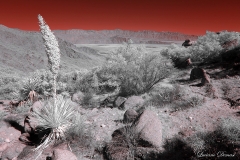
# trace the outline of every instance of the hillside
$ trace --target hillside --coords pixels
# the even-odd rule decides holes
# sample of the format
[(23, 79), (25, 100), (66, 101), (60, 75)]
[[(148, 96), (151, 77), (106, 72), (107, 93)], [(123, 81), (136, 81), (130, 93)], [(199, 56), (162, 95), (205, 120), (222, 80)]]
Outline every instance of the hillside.
[[(7, 73), (12, 72), (16, 72), (21, 74), (33, 71), (37, 69), (42, 69), (47, 67), (47, 57), (44, 49), (43, 40), (41, 36), (40, 32), (36, 32), (24, 31), (21, 30), (8, 28), (0, 24), (0, 62), (1, 72), (5, 72)], [(80, 68), (90, 68), (94, 66), (99, 65), (103, 63), (106, 57), (101, 56), (98, 52), (90, 48), (88, 49), (85, 47), (77, 47), (71, 43), (61, 39), (62, 38), (58, 38), (58, 42), (60, 47), (62, 57), (61, 60), (61, 69), (66, 70), (70, 70)]]
[(192, 35), (187, 35), (175, 32), (158, 32), (145, 30), (143, 31), (139, 31), (119, 30), (121, 29), (113, 30), (102, 30), (98, 31), (92, 30), (80, 30), (75, 29), (71, 30), (55, 30), (54, 33), (59, 37), (74, 44), (82, 44), (80, 43), (89, 44), (118, 44), (124, 42), (125, 42), (130, 38), (135, 42), (133, 43), (158, 44), (162, 44), (167, 43), (164, 41), (183, 41), (186, 39), (196, 40), (198, 36)]

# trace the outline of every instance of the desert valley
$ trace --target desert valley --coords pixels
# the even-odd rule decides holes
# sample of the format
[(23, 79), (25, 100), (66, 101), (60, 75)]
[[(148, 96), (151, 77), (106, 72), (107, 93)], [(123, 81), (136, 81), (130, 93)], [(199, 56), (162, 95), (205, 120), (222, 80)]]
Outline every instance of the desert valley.
[[(240, 34), (236, 32), (221, 31), (217, 33), (209, 32), (202, 36), (188, 35), (171, 32), (112, 30), (53, 30), (60, 49), (60, 63), (57, 69), (53, 67), (58, 59), (51, 54), (51, 47), (47, 49), (48, 41), (43, 36), (43, 32), (25, 31), (0, 25), (0, 150), (0, 159), (5, 160), (66, 160), (169, 160), (240, 159)], [(56, 96), (52, 94), (55, 85)], [(189, 44), (184, 46), (183, 42)]]

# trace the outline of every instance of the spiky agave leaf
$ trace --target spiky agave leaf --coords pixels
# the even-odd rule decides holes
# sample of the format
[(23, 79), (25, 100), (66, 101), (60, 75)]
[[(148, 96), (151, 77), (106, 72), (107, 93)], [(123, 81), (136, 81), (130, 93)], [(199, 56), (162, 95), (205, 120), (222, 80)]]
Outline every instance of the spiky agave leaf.
[(33, 115), (37, 120), (37, 124), (39, 124), (39, 127), (43, 129), (43, 130), (48, 129), (52, 129), (62, 127), (63, 125), (66, 126), (71, 126), (72, 124), (72, 120), (74, 117), (74, 112), (75, 112), (73, 108), (70, 104), (68, 100), (64, 100), (62, 96), (60, 96), (57, 98), (57, 102), (55, 107), (53, 101), (49, 101), (41, 110), (34, 110)]
[(66, 139), (65, 133), (66, 133), (71, 126), (73, 126), (72, 120), (75, 118), (75, 112), (73, 108), (67, 100), (64, 100), (62, 96), (58, 96), (60, 97), (57, 97), (56, 105), (54, 105), (54, 101), (53, 100), (48, 102), (44, 107), (39, 110), (34, 110), (32, 114), (36, 119), (37, 124), (39, 124), (38, 128), (40, 132), (41, 131), (50, 129), (51, 131), (49, 135), (47, 135), (43, 142), (36, 148), (35, 147), (34, 151), (39, 151), (39, 153), (37, 157), (41, 154), (43, 150), (51, 144), (57, 142), (58, 140), (62, 140)]
[(20, 95), (24, 98), (25, 98), (29, 95), (30, 91), (34, 91), (38, 92), (39, 88), (40, 90), (41, 84), (41, 80), (36, 78), (30, 78), (23, 80), (22, 84), (23, 86), (23, 87), (20, 92)]

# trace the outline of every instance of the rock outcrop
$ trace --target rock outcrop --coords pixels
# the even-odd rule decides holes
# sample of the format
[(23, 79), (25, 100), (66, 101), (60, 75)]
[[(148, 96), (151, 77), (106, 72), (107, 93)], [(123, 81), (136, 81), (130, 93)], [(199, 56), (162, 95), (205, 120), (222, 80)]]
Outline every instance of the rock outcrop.
[(157, 148), (162, 146), (162, 126), (161, 122), (158, 117), (155, 113), (149, 110), (145, 110), (136, 118), (131, 127), (138, 133), (141, 141), (142, 141), (143, 145), (148, 145), (152, 146), (157, 147)]
[(144, 99), (140, 96), (132, 96), (128, 98), (119, 108), (120, 109), (127, 110), (132, 108), (132, 109), (136, 107), (140, 107), (139, 108), (144, 104)]
[(133, 109), (128, 109), (124, 114), (123, 122), (126, 123), (130, 123), (134, 121), (138, 115), (138, 113)]
[(200, 79), (204, 77), (205, 70), (201, 68), (193, 68), (191, 71), (190, 76), (190, 80)]

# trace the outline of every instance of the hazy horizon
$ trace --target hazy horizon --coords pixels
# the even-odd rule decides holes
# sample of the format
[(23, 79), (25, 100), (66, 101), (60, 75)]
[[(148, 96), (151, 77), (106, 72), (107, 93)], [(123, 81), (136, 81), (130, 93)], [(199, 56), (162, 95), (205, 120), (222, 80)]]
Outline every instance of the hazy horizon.
[(113, 30), (117, 29), (134, 31), (149, 30), (159, 32), (165, 31), (168, 32), (177, 32), (190, 35), (202, 35), (206, 33), (206, 31), (212, 31), (214, 32), (224, 30), (240, 32), (240, 24), (238, 20), (238, 7), (240, 2), (236, 0), (229, 0), (227, 3), (222, 0), (214, 1), (202, 0), (196, 1), (184, 0), (180, 1), (176, 0), (161, 1), (153, 0), (149, 1), (141, 0), (135, 0), (129, 1), (125, 0), (119, 1), (101, 0), (103, 1), (93, 0), (89, 1), (81, 0), (69, 0), (66, 2), (61, 2), (54, 0), (49, 1), (45, 0), (28, 2), (15, 0), (1, 2), (2, 7), (0, 17), (0, 23), (10, 28), (17, 28), (21, 30), (34, 31), (39, 31), (37, 16), (41, 14), (52, 30), (68, 30), (72, 29), (93, 30)]

